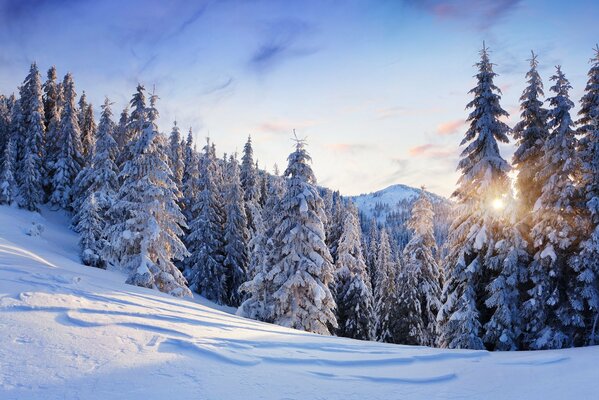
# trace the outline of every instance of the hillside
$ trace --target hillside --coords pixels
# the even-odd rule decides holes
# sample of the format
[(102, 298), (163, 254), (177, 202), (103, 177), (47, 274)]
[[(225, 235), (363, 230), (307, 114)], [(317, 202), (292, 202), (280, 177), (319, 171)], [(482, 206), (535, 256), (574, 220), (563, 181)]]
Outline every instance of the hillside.
[(384, 344), (313, 335), (234, 316), (202, 299), (180, 300), (157, 292), (123, 284), (125, 277), (118, 272), (95, 269), (79, 265), (76, 235), (68, 230), (66, 216), (45, 210), (41, 215), (1, 206), (0, 214), (0, 398), (5, 399), (304, 399), (422, 399), (455, 398), (485, 399), (518, 398), (534, 399), (595, 398), (599, 390), (599, 347), (551, 351), (508, 353), (491, 353), (483, 351), (447, 350)]

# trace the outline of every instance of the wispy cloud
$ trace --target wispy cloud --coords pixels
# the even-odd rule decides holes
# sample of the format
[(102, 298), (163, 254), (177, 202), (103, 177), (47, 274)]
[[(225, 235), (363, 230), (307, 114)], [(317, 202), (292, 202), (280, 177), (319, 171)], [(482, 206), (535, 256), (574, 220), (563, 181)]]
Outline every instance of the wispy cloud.
[(408, 4), (410, 4), (426, 11), (441, 19), (447, 19), (462, 20), (473, 26), (479, 30), (485, 30), (491, 27), (515, 9), (521, 2), (521, 0), (408, 0)]
[(306, 44), (304, 39), (313, 32), (313, 26), (303, 20), (297, 19), (284, 19), (268, 23), (264, 26), (262, 34), (263, 38), (251, 55), (248, 64), (251, 69), (258, 72), (263, 72), (269, 70), (285, 60), (314, 54), (318, 50), (315, 46)]
[(437, 134), (442, 136), (455, 134), (466, 123), (462, 118), (457, 120), (453, 120), (444, 122), (438, 125), (436, 129)]
[(381, 182), (382, 185), (388, 185), (396, 183), (400, 183), (403, 179), (408, 176), (410, 172), (409, 169), (409, 161), (405, 159), (395, 158), (391, 160), (394, 168), (393, 172), (386, 176)]
[(354, 154), (361, 152), (374, 150), (376, 148), (373, 144), (357, 143), (330, 143), (325, 145), (326, 148), (332, 151), (337, 153)]
[(272, 120), (264, 121), (257, 124), (254, 130), (259, 133), (284, 134), (290, 134), (295, 129), (305, 129), (317, 125), (320, 121), (312, 120), (294, 120), (274, 119)]
[(425, 144), (417, 146), (408, 149), (408, 154), (415, 157), (440, 158), (444, 158), (452, 156), (456, 154), (455, 148), (450, 148), (430, 143)]

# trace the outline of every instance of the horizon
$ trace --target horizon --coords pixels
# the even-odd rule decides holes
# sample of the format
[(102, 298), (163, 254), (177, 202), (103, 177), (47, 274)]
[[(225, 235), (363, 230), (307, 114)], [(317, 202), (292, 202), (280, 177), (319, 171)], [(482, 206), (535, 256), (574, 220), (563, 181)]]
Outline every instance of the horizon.
[[(484, 39), (491, 52), (490, 56), (498, 76), (495, 83), (503, 90), (502, 105), (510, 114), (508, 124), (511, 128), (519, 118), (519, 96), (524, 88), (530, 50), (537, 52), (546, 96), (554, 66), (561, 64), (574, 89), (570, 93), (577, 112), (599, 28), (591, 22), (599, 7), (593, 1), (574, 1), (564, 10), (558, 2), (503, 0), (494, 2), (469, 0), (385, 1), (376, 2), (354, 1), (338, 8), (338, 2), (308, 1), (300, 5), (271, 1), (239, 1), (163, 4), (158, 1), (121, 3), (115, 12), (115, 1), (98, 2), (63, 0), (59, 2), (45, 1), (24, 2), (5, 0), (1, 3), (0, 40), (7, 54), (0, 64), (0, 89), (5, 95), (14, 92), (27, 74), (29, 63), (36, 61), (43, 76), (50, 65), (56, 65), (60, 77), (72, 71), (78, 95), (85, 91), (97, 117), (105, 95), (115, 102), (113, 109), (116, 118), (129, 100), (138, 81), (159, 94), (159, 129), (167, 135), (176, 119), (184, 135), (191, 125), (197, 145), (208, 135), (216, 143), (218, 154), (240, 152), (248, 135), (252, 136), (256, 155), (261, 167), (271, 172), (274, 162), (282, 168), (292, 147), (292, 129), (307, 139), (318, 183), (349, 196), (374, 192), (395, 184), (421, 187), (449, 198), (458, 177), (455, 169), (460, 152), (458, 145), (465, 131), (466, 104), (472, 99), (468, 92), (474, 85), (475, 64)], [(28, 22), (42, 18), (56, 21), (55, 31), (50, 35), (42, 25)], [(514, 142), (500, 146), (503, 157), (510, 162)]]

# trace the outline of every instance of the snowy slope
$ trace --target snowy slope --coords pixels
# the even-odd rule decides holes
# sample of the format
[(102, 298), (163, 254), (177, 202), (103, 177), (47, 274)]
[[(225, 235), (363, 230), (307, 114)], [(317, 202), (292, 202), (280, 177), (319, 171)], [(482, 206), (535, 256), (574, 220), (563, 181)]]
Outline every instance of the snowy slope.
[[(334, 399), (445, 399), (450, 398), (491, 399), (533, 399), (596, 398), (599, 391), (599, 347), (567, 350), (493, 354), (483, 351), (454, 351), (363, 342), (340, 338), (322, 337), (240, 318), (212, 307), (209, 302), (179, 300), (153, 291), (123, 284), (123, 275), (82, 266), (78, 263), (76, 237), (67, 227), (65, 216), (47, 211), (40, 215), (0, 206), (0, 399)], [(32, 221), (42, 223), (46, 228), (40, 237), (26, 236)]]

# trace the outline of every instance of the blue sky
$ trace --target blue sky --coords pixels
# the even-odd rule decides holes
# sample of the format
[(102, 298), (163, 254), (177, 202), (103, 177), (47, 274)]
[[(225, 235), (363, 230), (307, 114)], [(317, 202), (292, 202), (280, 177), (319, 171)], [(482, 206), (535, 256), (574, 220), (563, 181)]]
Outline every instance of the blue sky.
[[(449, 195), (455, 185), (458, 145), (465, 130), (463, 123), (479, 50), (485, 39), (499, 75), (495, 83), (504, 90), (502, 105), (510, 114), (510, 126), (518, 119), (518, 98), (522, 90), (531, 48), (538, 54), (547, 92), (554, 66), (560, 63), (573, 86), (572, 96), (577, 102), (582, 94), (593, 46), (599, 41), (599, 1), (503, 0), (391, 0), (387, 1), (337, 0), (304, 1), (280, 0), (161, 1), (157, 0), (0, 0), (0, 92), (13, 93), (33, 60), (44, 70), (55, 64), (61, 76), (69, 70), (74, 75), (78, 93), (85, 90), (89, 99), (98, 106), (106, 95), (115, 102), (115, 114), (119, 113), (140, 81), (159, 93), (160, 129), (168, 133), (175, 118), (182, 128), (193, 127), (195, 140), (202, 145), (208, 134), (216, 143), (220, 153), (240, 151), (248, 134), (252, 135), (259, 164), (270, 169), (275, 162), (282, 168), (291, 147), (292, 128), (308, 140), (318, 182), (349, 195), (372, 191), (397, 182), (417, 186), (424, 184), (440, 194)], [(511, 157), (512, 146), (502, 146), (505, 158)]]

